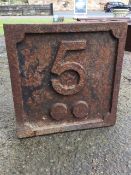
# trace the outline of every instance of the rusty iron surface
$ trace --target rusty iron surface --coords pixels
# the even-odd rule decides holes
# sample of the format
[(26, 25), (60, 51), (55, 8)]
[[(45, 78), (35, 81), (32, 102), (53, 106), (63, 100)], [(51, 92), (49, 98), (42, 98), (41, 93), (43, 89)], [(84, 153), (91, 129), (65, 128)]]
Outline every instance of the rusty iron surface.
[(122, 18), (116, 18), (110, 17), (106, 18), (108, 17), (104, 18), (106, 17), (100, 17), (98, 18), (73, 18), (77, 21), (82, 22), (93, 22), (97, 21), (95, 22), (100, 21), (98, 22), (105, 21), (127, 21), (128, 24), (127, 35), (125, 49), (127, 51), (131, 51), (131, 19), (126, 17), (127, 18), (123, 17), (124, 18), (120, 17)]
[(128, 17), (92, 17), (88, 18), (90, 17), (86, 18), (88, 17), (84, 18), (85, 17), (81, 18), (74, 18), (74, 20), (83, 22), (92, 21), (98, 20), (99, 22), (104, 21), (108, 21), (106, 20), (111, 21), (115, 21), (113, 22), (122, 21), (130, 21), (130, 18)]
[(65, 24), (47, 24), (25, 25), (4, 25), (7, 51), (9, 63), (15, 108), (17, 129), (17, 136), (20, 138), (66, 131), (99, 127), (115, 125), (116, 117), (117, 103), (120, 80), (121, 70), (125, 44), (127, 28), (127, 23), (122, 21), (120, 22), (97, 22)]

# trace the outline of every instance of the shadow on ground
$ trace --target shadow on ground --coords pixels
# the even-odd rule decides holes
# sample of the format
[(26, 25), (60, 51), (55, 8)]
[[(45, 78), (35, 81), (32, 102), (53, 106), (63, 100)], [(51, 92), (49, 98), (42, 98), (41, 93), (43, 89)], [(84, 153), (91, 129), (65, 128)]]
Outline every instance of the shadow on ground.
[(11, 89), (7, 58), (4, 40), (3, 36), (0, 39), (0, 175), (69, 175), (131, 175), (131, 53), (125, 51), (122, 76), (119, 97), (118, 109), (117, 116), (118, 116), (116, 125), (113, 127), (88, 130), (74, 132), (70, 132), (45, 136), (31, 138), (25, 139), (17, 139), (15, 135), (15, 117)]

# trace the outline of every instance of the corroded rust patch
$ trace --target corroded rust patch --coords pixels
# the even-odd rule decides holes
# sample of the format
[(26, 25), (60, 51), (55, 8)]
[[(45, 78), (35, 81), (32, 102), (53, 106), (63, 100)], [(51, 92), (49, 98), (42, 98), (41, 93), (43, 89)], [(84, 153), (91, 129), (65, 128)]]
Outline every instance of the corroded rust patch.
[(18, 137), (26, 137), (73, 130), (114, 125), (116, 118), (116, 109), (122, 62), (127, 26), (126, 22), (90, 22), (92, 23), (74, 24), (37, 25), (5, 25), (5, 31), (7, 50), (11, 74), (12, 86), (14, 97), (14, 101), (16, 113), (17, 131)]
[[(83, 22), (89, 22), (87, 23), (94, 22), (100, 22), (104, 21), (102, 22), (107, 21), (117, 21), (115, 22), (120, 21), (126, 21), (128, 24), (127, 34), (126, 41), (125, 50), (127, 51), (131, 51), (131, 19), (127, 17), (125, 18), (126, 17), (121, 18), (123, 17), (119, 18), (109, 17), (108, 18), (104, 17), (98, 17), (96, 18), (75, 18), (76, 21)], [(114, 32), (115, 34), (115, 29)], [(116, 32), (117, 34), (117, 31)]]

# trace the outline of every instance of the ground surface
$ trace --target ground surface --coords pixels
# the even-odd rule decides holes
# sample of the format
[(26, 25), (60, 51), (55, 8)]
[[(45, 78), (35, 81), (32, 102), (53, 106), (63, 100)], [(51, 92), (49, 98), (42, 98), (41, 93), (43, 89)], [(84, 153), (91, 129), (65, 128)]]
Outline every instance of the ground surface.
[(118, 110), (117, 114), (118, 116), (116, 125), (114, 127), (97, 129), (87, 130), (83, 131), (71, 132), (46, 136), (37, 137), (25, 139), (17, 139), (15, 135), (15, 117), (11, 89), (7, 59), (4, 38), (0, 36), (0, 175), (131, 175), (131, 53), (125, 52), (122, 76), (119, 97)]

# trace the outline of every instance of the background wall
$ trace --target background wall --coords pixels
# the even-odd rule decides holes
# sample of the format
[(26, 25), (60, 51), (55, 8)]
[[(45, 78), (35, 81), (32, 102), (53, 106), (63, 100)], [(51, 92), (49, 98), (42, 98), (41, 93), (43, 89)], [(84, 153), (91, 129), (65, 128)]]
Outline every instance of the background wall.
[[(14, 3), (21, 4), (25, 3), (34, 4), (42, 4), (53, 3), (55, 12), (57, 10), (73, 10), (74, 2), (74, 0), (0, 0), (1, 3), (2, 1), (7, 4), (9, 3), (13, 4)], [(87, 0), (88, 4), (88, 9), (91, 10), (103, 10), (104, 4), (109, 1), (121, 1), (127, 4), (128, 4), (129, 0)]]
[[(54, 7), (54, 10), (73, 10), (74, 0), (28, 0), (29, 2), (29, 4), (42, 4), (49, 3), (53, 3)], [(103, 11), (103, 7), (105, 3), (112, 0), (92, 0), (87, 0), (88, 4), (88, 9), (92, 10), (96, 10), (100, 9), (98, 10), (102, 9)], [(121, 2), (125, 2), (127, 5), (129, 1), (130, 0), (122, 0), (123, 1)], [(112, 1), (116, 1), (118, 0), (113, 0)], [(119, 0), (120, 2), (121, 0)]]

